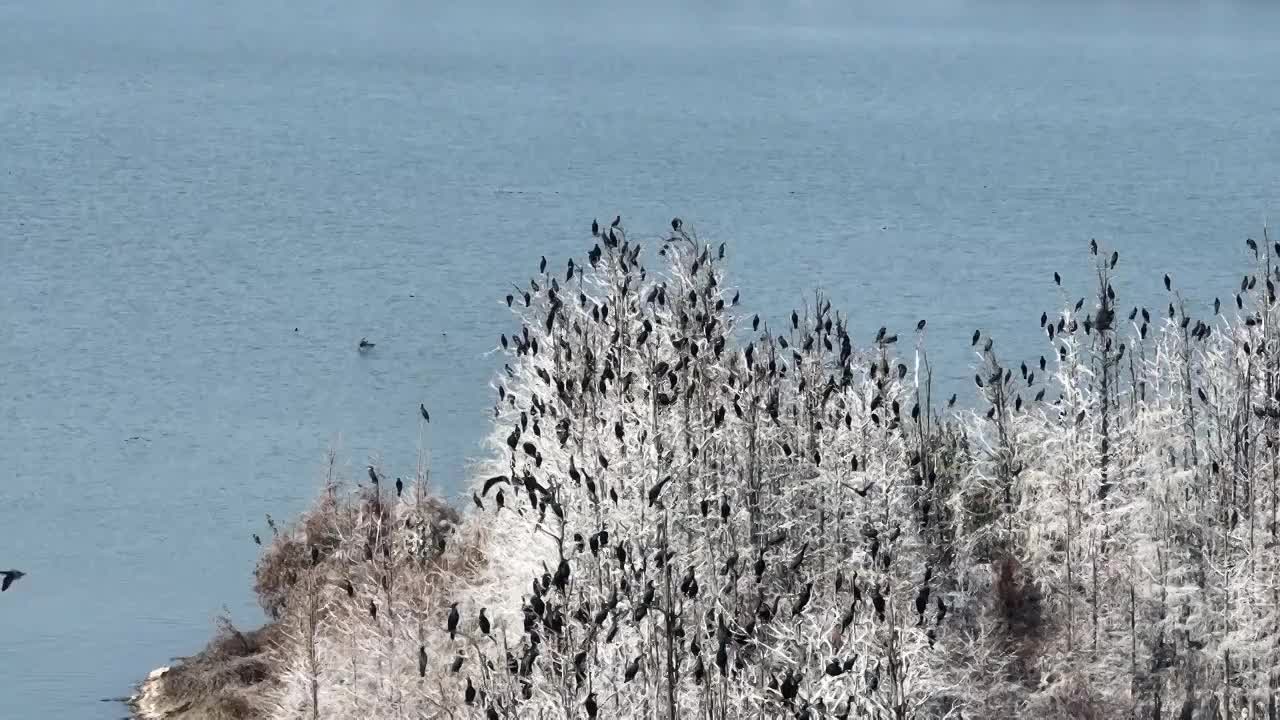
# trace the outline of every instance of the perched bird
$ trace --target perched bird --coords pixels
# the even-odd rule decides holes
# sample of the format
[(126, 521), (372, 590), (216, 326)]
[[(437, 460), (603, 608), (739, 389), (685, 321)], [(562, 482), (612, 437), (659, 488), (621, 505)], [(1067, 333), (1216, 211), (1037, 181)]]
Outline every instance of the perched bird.
[(474, 703), (476, 696), (476, 690), (472, 683), (471, 678), (468, 676), (467, 685), (464, 694), (465, 704), (470, 705)]
[(648, 491), (648, 504), (651, 507), (657, 502), (665, 485), (671, 480), (671, 476), (669, 475), (662, 479)]
[(671, 224), (672, 230), (677, 232), (681, 230), (682, 224), (682, 220), (678, 217), (676, 217), (671, 220)]
[(595, 720), (597, 717), (598, 709), (596, 697), (596, 693), (592, 692), (588, 694), (584, 706), (589, 720)]
[(420, 677), (425, 677), (427, 665), (427, 656), (424, 645), (420, 645), (418, 655), (418, 668)]
[(478, 626), (483, 635), (489, 635), (491, 627), (490, 622), (486, 615), (486, 608), (481, 608), (478, 617)]
[[(425, 421), (430, 422), (430, 415), (424, 404), (420, 403), (420, 413), (422, 417)], [(503, 337), (503, 342), (504, 346), (506, 345), (505, 338), (505, 334)]]
[(920, 621), (922, 625), (925, 611), (926, 611), (931, 590), (927, 582), (922, 587), (915, 599), (915, 605)]
[(0, 591), (7, 591), (13, 583), (25, 576), (23, 571), (12, 569), (0, 571)]
[(599, 232), (600, 230), (598, 222), (596, 219), (593, 219), (591, 226), (591, 233), (593, 237), (599, 236)]
[(628, 663), (625, 669), (624, 676), (624, 682), (630, 682), (635, 676), (639, 670), (640, 657), (638, 656)]
[(368, 474), (372, 483), (375, 485), (379, 484), (380, 480), (373, 466), (368, 466)]
[(395, 483), (396, 493), (397, 497), (400, 497), (402, 494), (404, 486), (403, 482), (401, 478), (397, 478)]
[(794, 617), (801, 614), (810, 600), (813, 585), (813, 581), (809, 581), (805, 586), (802, 591), (793, 608), (792, 615)]
[(455, 639), (457, 629), (460, 617), (457, 607), (457, 603), (456, 601), (450, 604), (450, 610), (447, 617), (447, 628), (451, 640)]

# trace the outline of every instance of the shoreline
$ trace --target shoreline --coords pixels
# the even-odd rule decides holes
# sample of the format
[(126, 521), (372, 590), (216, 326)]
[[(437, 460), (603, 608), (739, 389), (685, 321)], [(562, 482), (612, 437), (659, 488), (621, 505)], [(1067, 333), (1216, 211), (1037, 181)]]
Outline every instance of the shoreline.
[(135, 693), (127, 699), (127, 705), (130, 710), (130, 716), (136, 720), (157, 720), (168, 717), (172, 714), (185, 712), (186, 707), (175, 707), (168, 710), (164, 709), (166, 697), (164, 677), (171, 671), (171, 666), (162, 666), (151, 671), (144, 680), (137, 685)]

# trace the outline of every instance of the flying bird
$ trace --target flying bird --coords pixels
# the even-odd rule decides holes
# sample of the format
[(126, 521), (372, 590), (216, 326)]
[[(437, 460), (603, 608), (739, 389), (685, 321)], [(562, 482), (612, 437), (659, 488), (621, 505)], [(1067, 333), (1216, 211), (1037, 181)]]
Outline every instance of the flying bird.
[(13, 583), (25, 576), (23, 571), (12, 569), (0, 571), (0, 591), (7, 591)]
[(497, 484), (504, 483), (509, 484), (509, 478), (505, 475), (499, 475), (490, 478), (485, 482), (481, 493), (483, 496), (487, 496), (492, 487)]
[(375, 347), (376, 343), (369, 342), (367, 339), (362, 337), (358, 345), (358, 350), (362, 351), (366, 351)]

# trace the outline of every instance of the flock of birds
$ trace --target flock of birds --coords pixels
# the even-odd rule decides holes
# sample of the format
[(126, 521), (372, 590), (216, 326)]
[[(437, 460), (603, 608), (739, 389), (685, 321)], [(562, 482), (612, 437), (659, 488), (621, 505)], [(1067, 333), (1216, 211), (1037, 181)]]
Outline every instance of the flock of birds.
[[(793, 384), (803, 366), (818, 373), (798, 379), (798, 394), (813, 398), (817, 408), (867, 376), (875, 396), (863, 410), (872, 425), (901, 434), (928, 421), (930, 409), (900, 401), (890, 389), (910, 372), (905, 364), (889, 365), (887, 350), (899, 337), (881, 327), (870, 358), (855, 356), (845, 319), (820, 301), (811, 320), (791, 311), (789, 332), (752, 340), (735, 355), (725, 340), (732, 333), (721, 313), (739, 301), (719, 294), (716, 273), (704, 271), (726, 251), (698, 245), (675, 217), (661, 255), (674, 243), (690, 246), (687, 297), (659, 282), (627, 301), (665, 309), (672, 324), (660, 327), (646, 319), (627, 330), (609, 320), (627, 311), (577, 293), (578, 312), (568, 284), (585, 271), (570, 258), (563, 281), (540, 259), (539, 278), (504, 298), (511, 309), (522, 297), (526, 321), (537, 319), (499, 342), (536, 374), (523, 383), (509, 364), (504, 369), (513, 389), (499, 381), (494, 415), (515, 420), (505, 440), (510, 470), (490, 477), (470, 494), (476, 509), (519, 514), (532, 511), (538, 527), (568, 525), (577, 503), (596, 510), (639, 500), (639, 511), (665, 512), (672, 504), (673, 473), (660, 474), (642, 487), (602, 481), (612, 462), (623, 462), (650, 430), (615, 419), (596, 439), (590, 455), (583, 455), (581, 422), (590, 423), (600, 397), (632, 398), (630, 389), (648, 384), (655, 414), (693, 396), (694, 381), (680, 377), (710, 357), (719, 362), (718, 391), (732, 397), (710, 413), (711, 432), (723, 427), (730, 411), (741, 422), (778, 422), (796, 407), (783, 407), (777, 389), (791, 367)], [(580, 705), (589, 720), (597, 718), (603, 703), (591, 681), (595, 653), (614, 642), (623, 626), (638, 626), (647, 619), (678, 642), (676, 652), (693, 666), (688, 675), (698, 687), (711, 683), (714, 666), (722, 678), (742, 672), (749, 662), (760, 661), (758, 639), (773, 628), (799, 627), (819, 593), (844, 610), (835, 635), (845, 632), (860, 616), (882, 625), (892, 613), (890, 574), (904, 523), (915, 522), (919, 534), (934, 532), (929, 523), (946, 510), (918, 501), (916, 518), (896, 518), (886, 527), (866, 526), (846, 544), (862, 543), (871, 569), (822, 575), (814, 571), (817, 546), (781, 530), (752, 539), (755, 549), (745, 557), (737, 548), (718, 558), (714, 567), (673, 567), (684, 560), (670, 544), (665, 528), (642, 541), (607, 526), (560, 537), (559, 557), (534, 578), (520, 602), (521, 640), (497, 658), (496, 670), (505, 668), (515, 692), (467, 676), (462, 699), (470, 707), (480, 701), (489, 720), (512, 716), (518, 703), (531, 699), (539, 657), (550, 656), (586, 694)], [(996, 360), (992, 340), (977, 329), (970, 338), (987, 365), (973, 379), (988, 404), (987, 419), (1045, 401), (1048, 361), (1041, 355), (1037, 365), (1020, 364), (1020, 377)], [(1127, 350), (1116, 338), (1116, 297), (1109, 280), (1120, 254), (1101, 257), (1094, 241), (1100, 281), (1097, 310), (1083, 313), (1084, 297), (1054, 321), (1044, 312), (1039, 323), (1050, 340), (1082, 330), (1095, 339), (1108, 364), (1118, 364)], [(618, 216), (605, 228), (593, 219), (588, 263), (595, 269), (607, 256), (625, 279), (619, 293), (624, 300), (647, 275), (638, 261), (640, 246), (628, 244)], [(907, 597), (915, 625), (931, 649), (949, 613), (943, 578), (926, 559)], [(807, 694), (803, 667), (770, 675), (765, 688), (797, 718), (857, 715), (853, 697), (829, 710), (822, 698)], [(741, 581), (755, 589), (735, 612), (718, 612), (713, 604), (687, 628), (683, 608), (695, 606), (714, 582), (721, 595)], [(485, 606), (466, 622), (459, 602), (452, 602), (441, 624), (451, 643), (473, 628), (483, 637), (494, 638), (495, 626)], [(698, 499), (692, 519), (731, 533), (738, 510), (727, 493)], [(909, 450), (909, 473), (924, 496), (942, 471), (928, 455), (922, 429), (917, 450)], [(857, 655), (832, 653), (820, 668), (828, 679), (852, 673)], [(779, 443), (786, 459), (802, 452), (814, 468), (824, 467), (823, 449)], [(630, 683), (653, 662), (640, 653), (621, 665), (621, 685)], [(1147, 309), (1134, 307), (1127, 317), (1145, 340), (1152, 317)], [(1193, 340), (1209, 337), (1210, 325), (1192, 322), (1182, 311), (1182, 327)], [(419, 677), (427, 676), (431, 660), (425, 642), (415, 650)], [(852, 413), (843, 409), (819, 422), (852, 429)], [(567, 467), (544, 468), (546, 448), (567, 454)], [(863, 682), (873, 693), (881, 681), (881, 665), (866, 670)], [(850, 491), (863, 500), (878, 490), (872, 479)], [(660, 467), (674, 455), (658, 438), (656, 451)], [(757, 387), (769, 388), (762, 402), (742, 406)], [(447, 667), (459, 674), (465, 660), (456, 652)], [(580, 594), (577, 585), (600, 586), (596, 598)], [(535, 359), (555, 354), (554, 373)], [(383, 480), (371, 465), (368, 476), (376, 488)], [(357, 349), (368, 352), (375, 344), (362, 337)], [(582, 338), (593, 333), (602, 342), (594, 348)], [(426, 404), (419, 404), (421, 419), (431, 422)], [(760, 333), (760, 316), (753, 316), (750, 329)], [(378, 607), (371, 601), (368, 615), (377, 620)], [(1163, 276), (1165, 290), (1173, 293), (1171, 277)], [(606, 453), (608, 435), (618, 448)], [(1171, 301), (1169, 318), (1180, 312)], [(546, 386), (546, 398), (532, 388)], [(622, 352), (636, 353), (624, 364)]]
[[(679, 643), (679, 655), (693, 658), (692, 679), (697, 686), (710, 682), (713, 672), (702, 656), (703, 641), (715, 649), (711, 661), (722, 676), (739, 674), (756, 652), (756, 638), (803, 619), (815, 594), (815, 557), (808, 542), (779, 563), (769, 559), (794, 539), (784, 530), (764, 539), (749, 568), (735, 549), (711, 576), (701, 578), (692, 564), (680, 575), (677, 590), (661, 592), (655, 583), (671, 582), (670, 567), (678, 554), (661, 538), (654, 558), (635, 538), (612, 540), (607, 526), (589, 535), (575, 532), (554, 566), (533, 580), (522, 607), (523, 639), (518, 652), (507, 651), (505, 665), (520, 689), (508, 703), (532, 697), (532, 673), (550, 635), (560, 641), (575, 620), (588, 636), (567, 662), (578, 686), (588, 685), (582, 708), (591, 720), (599, 713), (600, 699), (588, 682), (591, 647), (614, 643), (624, 619), (637, 626), (653, 613)], [(573, 413), (561, 413), (534, 392), (507, 439), (511, 472), (489, 478), (471, 499), (481, 512), (492, 491), (498, 513), (508, 508), (508, 488), (538, 515), (538, 524), (566, 520), (567, 480), (584, 489), (592, 505), (619, 504), (620, 483), (604, 488), (592, 474), (608, 471), (611, 459), (598, 449), (593, 470), (579, 465), (570, 454), (566, 477), (537, 477), (545, 459), (539, 445), (553, 437), (561, 449), (570, 441)], [(677, 374), (690, 368), (703, 348), (718, 359), (725, 352), (727, 330), (715, 316), (726, 307), (725, 299), (714, 299), (715, 275), (710, 273), (702, 292), (689, 291), (689, 317), (681, 310), (681, 330), (700, 340), (675, 340), (680, 362), (658, 361), (651, 371), (658, 408), (676, 404), (681, 389)], [(557, 378), (539, 366), (536, 376), (552, 389), (562, 408), (580, 408), (591, 394), (606, 395), (615, 384), (625, 396), (637, 378), (634, 371), (623, 372), (617, 353), (598, 358), (587, 348), (582, 376), (573, 368)], [(833, 354), (838, 346), (840, 372), (827, 380), (825, 397), (853, 381), (853, 344), (839, 317), (833, 322), (827, 302), (811, 329), (802, 331), (799, 314), (791, 312), (791, 329), (803, 335), (793, 352), (796, 369), (817, 343)], [(546, 258), (538, 264), (546, 286), (533, 279), (528, 290), (517, 289), (529, 308), (532, 296), (543, 292), (550, 301), (540, 334), (528, 330), (499, 341), (519, 357), (532, 358), (544, 351), (538, 337), (562, 351), (570, 346), (555, 335), (558, 323), (569, 323), (558, 278), (546, 276)], [(709, 609), (694, 629), (687, 629), (670, 596), (692, 605), (716, 575), (729, 587), (753, 577), (757, 593), (743, 616)], [(832, 591), (848, 606), (839, 625), (843, 633), (863, 610), (885, 623), (889, 585), (837, 571)], [(852, 696), (828, 714), (823, 700), (800, 699), (803, 675), (797, 668), (771, 677), (766, 689), (800, 717), (849, 717), (855, 706)], [(598, 605), (571, 590), (575, 573), (569, 547), (622, 572)], [(747, 345), (740, 369), (729, 374), (727, 386), (743, 391), (756, 380), (786, 374), (776, 351)], [(608, 251), (626, 271), (638, 269), (638, 246), (628, 247), (617, 216), (607, 229), (592, 221), (591, 234), (600, 241), (587, 255), (593, 268)], [(932, 643), (949, 610), (943, 596), (932, 594), (933, 571), (927, 564), (914, 598), (917, 622)], [(890, 568), (890, 548), (902, 531), (897, 527), (883, 534), (870, 527), (863, 531), (876, 567)], [(699, 504), (701, 518), (728, 526), (735, 511), (727, 494), (716, 503), (704, 497)], [(660, 511), (668, 506), (664, 494), (673, 476), (665, 475), (642, 492), (643, 505)], [(853, 670), (856, 654), (829, 658), (823, 672), (837, 678)], [(716, 253), (706, 246), (695, 254), (690, 274), (695, 277), (711, 260), (725, 257), (723, 244)], [(635, 336), (621, 343), (640, 353), (657, 329), (646, 320)], [(622, 666), (622, 684), (631, 683), (647, 663), (642, 654), (633, 657)], [(627, 455), (628, 427), (616, 420), (610, 430), (621, 458)], [(643, 297), (646, 304), (667, 305), (666, 286), (656, 285)], [(446, 615), (445, 627), (452, 640), (462, 620), (455, 602)], [(592, 307), (589, 318), (607, 328), (610, 310), (607, 304)], [(513, 707), (493, 699), (485, 710), (488, 718), (499, 718)], [(677, 217), (667, 244), (686, 240), (696, 248)], [(474, 621), (483, 635), (491, 633), (485, 607)], [(468, 677), (463, 700), (470, 706), (477, 698), (476, 688)], [(780, 413), (776, 395), (764, 410), (776, 424)], [(882, 329), (876, 343), (880, 349), (898, 340)], [(887, 383), (893, 371), (901, 381), (906, 366), (891, 371), (886, 365), (879, 376)], [(515, 407), (515, 398), (498, 385), (499, 401)], [(727, 411), (722, 405), (713, 416), (716, 429), (724, 423)], [(565, 281), (583, 271), (569, 260)], [(427, 673), (424, 647), (419, 648), (419, 672)], [(744, 411), (735, 397), (732, 406), (737, 419), (744, 420)], [(770, 601), (764, 585), (792, 589), (774, 593)], [(877, 666), (867, 682), (877, 685), (881, 672)], [(555, 424), (547, 436), (539, 425), (547, 420)], [(865, 499), (873, 483), (853, 491)], [(784, 596), (792, 597), (789, 608), (779, 608)], [(777, 337), (782, 351), (789, 347), (785, 336)], [(892, 401), (895, 426), (898, 421), (898, 401)], [(615, 330), (612, 342), (618, 348), (620, 337)], [(737, 293), (727, 304), (737, 305)]]
[[(614, 642), (624, 616), (637, 625), (653, 612), (681, 642), (681, 652), (694, 659), (691, 674), (697, 686), (707, 682), (711, 671), (703, 661), (702, 641), (714, 647), (713, 663), (722, 676), (743, 670), (753, 642), (767, 625), (803, 619), (815, 592), (815, 581), (804, 572), (814, 560), (808, 541), (772, 569), (769, 549), (789, 541), (786, 530), (763, 540), (749, 569), (735, 549), (715, 572), (732, 587), (749, 572), (759, 588), (768, 576), (796, 592), (778, 592), (770, 602), (762, 589), (744, 615), (728, 616), (708, 609), (698, 632), (670, 622), (674, 608), (664, 606), (655, 583), (668, 579), (675, 552), (661, 539), (655, 557), (623, 539), (612, 542), (607, 527), (594, 532), (563, 539), (565, 547), (603, 559), (622, 573), (597, 605), (569, 590), (575, 574), (571, 554), (563, 550), (555, 568), (535, 577), (522, 605), (523, 639), (519, 652), (506, 651), (505, 665), (520, 689), (509, 703), (532, 697), (532, 673), (549, 635), (563, 638), (571, 620), (581, 624), (588, 638), (568, 663), (579, 685), (588, 679), (589, 647)], [(561, 449), (570, 441), (573, 413), (557, 413), (551, 401), (526, 392), (528, 404), (505, 442), (510, 454), (510, 472), (490, 477), (470, 498), (481, 512), (491, 494), (498, 513), (511, 507), (508, 489), (538, 514), (538, 524), (567, 517), (565, 479), (584, 489), (592, 505), (619, 504), (619, 484), (607, 488), (570, 454), (566, 478), (538, 476), (545, 460), (540, 445), (553, 437)], [(836, 371), (821, 385), (822, 401), (853, 382), (853, 350), (845, 319), (830, 317), (830, 302), (818, 307), (813, 325), (791, 312), (791, 342), (786, 335), (770, 336), (768, 346), (748, 343), (725, 381), (735, 396), (731, 408), (740, 421), (745, 415), (737, 397), (757, 379), (786, 376), (785, 351), (790, 350), (791, 367), (797, 372), (810, 352), (826, 349)], [(720, 359), (728, 330), (716, 318), (726, 305), (724, 298), (715, 300), (715, 274), (707, 274), (707, 286), (691, 291), (679, 315), (682, 338), (672, 343), (679, 362), (660, 361), (651, 369), (655, 404), (659, 409), (678, 402), (681, 382), (676, 375), (696, 363), (700, 347)], [(616, 384), (625, 396), (637, 378), (634, 369), (624, 373), (615, 348), (628, 347), (640, 354), (657, 328), (647, 320), (631, 338), (621, 338), (615, 328), (611, 342), (616, 351), (597, 358), (588, 347), (578, 367), (570, 350), (565, 358), (571, 369), (559, 377), (537, 366), (537, 378), (551, 389), (561, 408), (583, 407), (588, 394), (606, 395)], [(528, 309), (537, 295), (548, 301), (539, 333), (531, 333), (527, 325), (517, 334), (500, 336), (500, 345), (520, 358), (533, 359), (553, 345), (559, 354), (572, 345), (556, 334), (565, 323), (574, 322), (577, 335), (584, 334), (565, 310), (567, 290), (548, 273), (545, 256), (538, 265), (541, 278), (505, 297), (510, 308), (520, 296)], [(1119, 263), (1115, 252), (1100, 261), (1101, 299), (1097, 311), (1080, 315), (1084, 298), (1054, 323), (1043, 313), (1040, 324), (1052, 341), (1059, 333), (1103, 333), (1115, 329), (1115, 295), (1105, 275)], [(864, 580), (837, 570), (831, 589), (847, 608), (838, 626), (843, 633), (863, 610), (885, 623), (890, 587), (881, 580)], [(976, 385), (990, 403), (989, 420), (1006, 404), (1021, 411), (1024, 400), (1014, 384), (1013, 370), (996, 362), (990, 337), (981, 347), (989, 368), (973, 376)], [(805, 680), (800, 670), (789, 670), (780, 677), (774, 674), (766, 687), (799, 718), (813, 716), (847, 718), (854, 709), (853, 697), (829, 713), (820, 698), (813, 703), (800, 697)], [(608, 253), (626, 274), (636, 269), (642, 282), (646, 274), (638, 262), (639, 246), (626, 243), (619, 215), (606, 229), (593, 219), (590, 232), (598, 242), (586, 255), (592, 268)], [(926, 562), (913, 598), (916, 621), (932, 646), (949, 610), (943, 594), (934, 592), (933, 568)], [(886, 531), (864, 528), (864, 537), (873, 566), (887, 573), (901, 526)], [(685, 241), (696, 249), (688, 276), (696, 279), (711, 260), (724, 258), (724, 248), (696, 247), (677, 217), (671, 221), (672, 235), (660, 252), (666, 254), (669, 243)], [(890, 379), (903, 380), (908, 372), (906, 365), (888, 366), (883, 350), (899, 339), (882, 327), (874, 340), (880, 359), (872, 364), (869, 376), (883, 387)], [(897, 399), (886, 401), (887, 392), (877, 395), (869, 407), (872, 422), (894, 428), (907, 421)], [(701, 499), (699, 515), (727, 524), (734, 511), (726, 494), (716, 501)], [(691, 603), (699, 598), (703, 582), (691, 564), (679, 578), (677, 596)], [(640, 494), (648, 508), (666, 508), (664, 493), (673, 476), (665, 475)], [(838, 677), (852, 671), (855, 655), (830, 657), (823, 669), (827, 677)], [(444, 628), (452, 642), (464, 625), (458, 602), (453, 602), (444, 618)], [(579, 292), (578, 303), (592, 306), (587, 318), (608, 328), (610, 306), (591, 303)], [(588, 718), (595, 720), (601, 706), (596, 691), (588, 687), (582, 706)], [(631, 683), (646, 661), (637, 655), (623, 666), (622, 684)], [(472, 622), (482, 636), (490, 637), (493, 625), (482, 607)], [(666, 305), (666, 285), (653, 285), (643, 303)], [(463, 700), (469, 706), (485, 694), (467, 676)], [(611, 431), (625, 457), (628, 427), (616, 420)], [(490, 698), (485, 717), (499, 719), (512, 708)], [(425, 644), (417, 648), (418, 672), (424, 678), (430, 665)], [(780, 410), (776, 392), (762, 409), (777, 424)], [(1036, 370), (1022, 363), (1020, 376), (1029, 389), (1036, 386)], [(1135, 307), (1128, 317), (1132, 321), (1142, 314), (1141, 336), (1145, 338), (1151, 313)], [(608, 471), (611, 459), (597, 449), (593, 472)], [(498, 384), (499, 403), (516, 407), (514, 395)], [(564, 280), (566, 284), (584, 271), (570, 258)], [(1112, 349), (1110, 335), (1105, 341), (1115, 363), (1125, 355), (1125, 345)], [(712, 416), (716, 429), (724, 422), (727, 410), (722, 404)], [(919, 523), (927, 531), (931, 513), (925, 500)], [(853, 492), (865, 499), (875, 486), (873, 480)], [(913, 473), (934, 483), (933, 470), (921, 467)], [(1198, 323), (1193, 333), (1198, 339), (1207, 336), (1208, 326)], [(984, 340), (982, 331), (974, 331), (970, 344), (976, 348)], [(880, 680), (878, 669), (865, 681), (873, 690)], [(449, 666), (455, 674), (463, 667), (460, 653)], [(918, 403), (908, 413), (919, 424), (922, 411)], [(1045, 388), (1039, 387), (1033, 402), (1044, 401)], [(760, 317), (750, 319), (753, 332), (760, 331)], [(822, 466), (821, 453), (814, 449), (812, 463)], [(371, 466), (368, 473), (375, 486), (381, 480)], [(1042, 355), (1037, 366), (1043, 375), (1048, 363)], [(791, 596), (790, 608), (778, 607), (784, 596)], [(359, 348), (363, 351), (374, 346), (362, 338)], [(848, 413), (831, 421), (849, 424)], [(541, 422), (554, 424), (545, 437)], [(915, 330), (922, 333), (927, 323), (920, 319)], [(420, 406), (422, 419), (430, 421), (425, 406)], [(1172, 291), (1171, 278), (1164, 276), (1165, 288)], [(1061, 275), (1054, 273), (1054, 282), (1061, 287)], [(1090, 247), (1094, 256), (1100, 252), (1095, 242)], [(783, 442), (786, 457), (794, 450)], [(728, 305), (737, 305), (736, 292)]]

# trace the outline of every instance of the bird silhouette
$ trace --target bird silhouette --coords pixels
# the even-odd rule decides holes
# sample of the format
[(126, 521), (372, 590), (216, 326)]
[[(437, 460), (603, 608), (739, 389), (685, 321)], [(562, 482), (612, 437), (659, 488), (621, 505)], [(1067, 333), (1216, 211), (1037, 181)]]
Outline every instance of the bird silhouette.
[(367, 351), (375, 347), (376, 343), (369, 342), (367, 338), (362, 338), (358, 344), (358, 350), (364, 352), (362, 351)]
[(424, 645), (420, 645), (418, 653), (418, 668), (420, 677), (425, 677), (427, 665), (427, 656)]
[(0, 591), (7, 591), (12, 585), (12, 584), (26, 575), (23, 571), (12, 569), (0, 571)]
[(455, 639), (460, 616), (457, 607), (458, 603), (456, 601), (450, 604), (450, 610), (447, 617), (447, 629), (451, 640)]
[(657, 502), (665, 485), (671, 480), (671, 476), (668, 475), (662, 479), (648, 491), (648, 504), (651, 507)]
[[(424, 404), (420, 403), (420, 413), (422, 417), (426, 422), (430, 422), (430, 415)], [(505, 335), (503, 335), (503, 342), (504, 348), (506, 344), (505, 339)]]
[(810, 600), (813, 586), (813, 581), (809, 581), (804, 587), (792, 610), (792, 617), (799, 616), (804, 610)]
[(481, 608), (478, 617), (478, 626), (483, 635), (489, 635), (491, 627), (490, 622), (486, 615), (486, 608)]

